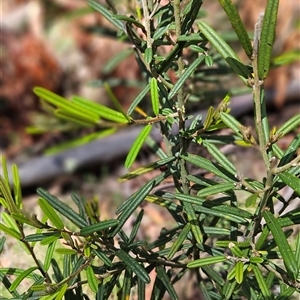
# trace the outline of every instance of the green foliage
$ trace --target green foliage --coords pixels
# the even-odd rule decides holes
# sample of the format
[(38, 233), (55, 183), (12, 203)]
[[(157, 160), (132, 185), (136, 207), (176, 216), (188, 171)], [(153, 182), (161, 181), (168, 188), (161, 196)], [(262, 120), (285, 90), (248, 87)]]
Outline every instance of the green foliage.
[[(134, 291), (140, 299), (145, 299), (146, 284), (150, 283), (150, 273), (155, 269), (156, 275), (150, 299), (162, 299), (167, 292), (171, 299), (180, 299), (175, 285), (187, 271), (196, 274), (197, 284), (207, 299), (290, 299), (293, 293), (300, 291), (300, 236), (296, 229), (300, 222), (300, 207), (284, 212), (300, 192), (299, 154), (300, 138), (299, 133), (284, 152), (278, 144), (278, 140), (299, 126), (300, 115), (293, 117), (278, 130), (269, 131), (262, 82), (268, 74), (277, 15), (278, 1), (268, 0), (265, 18), (257, 22), (253, 49), (236, 7), (229, 1), (219, 1), (229, 19), (241, 45), (252, 60), (251, 71), (217, 32), (206, 23), (200, 20), (202, 0), (183, 2), (175, 0), (163, 6), (158, 2), (142, 0), (135, 11), (127, 11), (130, 16), (118, 14), (112, 3), (107, 7), (93, 0), (87, 3), (106, 18), (116, 29), (115, 35), (133, 43), (138, 62), (147, 79), (139, 94), (125, 113), (112, 93), (108, 83), (103, 83), (116, 108), (112, 109), (77, 96), (69, 100), (37, 86), (33, 92), (50, 105), (55, 116), (85, 127), (93, 127), (96, 132), (89, 140), (132, 126), (141, 126), (141, 132), (128, 154), (124, 165), (128, 168), (132, 165), (145, 141), (158, 157), (157, 161), (121, 176), (122, 182), (159, 169), (160, 173), (141, 187), (117, 208), (117, 219), (105, 220), (87, 203), (77, 195), (72, 196), (76, 209), (71, 207), (41, 188), (37, 192), (42, 213), (41, 217), (23, 211), (21, 187), (17, 167), (13, 166), (13, 181), (11, 190), (5, 158), (2, 162), (3, 174), (0, 179), (0, 201), (5, 211), (1, 213), (0, 229), (7, 235), (19, 241), (27, 255), (33, 257), (34, 265), (27, 269), (13, 268), (0, 268), (0, 277), (3, 287), (16, 299), (93, 299), (83, 292), (83, 286), (88, 285), (95, 299), (108, 299), (117, 292), (118, 299), (128, 299)], [(213, 65), (221, 72), (220, 58), (212, 54), (215, 50), (222, 59), (223, 71), (225, 62), (231, 67), (231, 71), (253, 88), (256, 137), (229, 113), (227, 95), (216, 109), (209, 107), (205, 121), (200, 124), (201, 116), (196, 116), (190, 125), (185, 121), (191, 117), (188, 106), (190, 93), (188, 82), (204, 81)], [(217, 134), (217, 129), (230, 128), (227, 141), (258, 148), (264, 163), (265, 178), (261, 180), (238, 177), (235, 165), (219, 148), (227, 140)], [(155, 241), (138, 240), (137, 235), (143, 222), (144, 211), (138, 207), (145, 201), (163, 207), (174, 220), (174, 228), (163, 228)], [(165, 147), (154, 145), (148, 137), (153, 127), (158, 127), (164, 137)], [(211, 154), (212, 160), (190, 153), (188, 146), (193, 143), (200, 144)], [(138, 105), (149, 103), (152, 116), (143, 113), (144, 119), (135, 119), (135, 111), (142, 112)], [(138, 209), (138, 214), (130, 234), (123, 232), (123, 226)], [(42, 262), (36, 255), (36, 244), (46, 246), (45, 257)], [(288, 185), (294, 192), (287, 201), (278, 193)], [(34, 281), (25, 292), (20, 292), (19, 285), (25, 278)], [(213, 175), (210, 180), (202, 174), (192, 174), (191, 165)], [(174, 191), (165, 190), (162, 182), (167, 179), (173, 180)], [(284, 201), (284, 209), (274, 214), (274, 201)], [(236, 196), (242, 190), (249, 199), (245, 203)], [(105, 67), (111, 70), (122, 57), (118, 57)], [(169, 77), (170, 72), (175, 72), (178, 79), (173, 85)], [(0, 252), (4, 251), (6, 238), (0, 237)], [(26, 234), (26, 226), (34, 229), (36, 233)], [(293, 234), (298, 236), (290, 243), (287, 239)], [(207, 43), (211, 43), (213, 49), (208, 51)], [(211, 131), (216, 131), (214, 138), (210, 138)], [(168, 52), (160, 50), (167, 45)], [(11, 275), (17, 276), (12, 282)], [(144, 39), (138, 31), (143, 31)], [(57, 263), (62, 256), (62, 263)]]

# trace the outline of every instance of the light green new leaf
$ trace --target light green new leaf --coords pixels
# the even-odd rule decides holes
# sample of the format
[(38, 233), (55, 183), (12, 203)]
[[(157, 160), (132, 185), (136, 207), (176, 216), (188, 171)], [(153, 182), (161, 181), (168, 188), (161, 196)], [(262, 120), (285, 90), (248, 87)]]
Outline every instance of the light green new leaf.
[(275, 241), (279, 249), (280, 253), (282, 256), (284, 265), (285, 265), (287, 273), (292, 279), (296, 279), (298, 275), (298, 269), (296, 259), (290, 246), (283, 231), (278, 221), (271, 212), (267, 211), (263, 211), (263, 216), (266, 221), (266, 223), (268, 227), (272, 233)]
[(187, 267), (190, 268), (198, 268), (204, 266), (205, 266), (222, 262), (226, 261), (228, 259), (223, 255), (219, 256), (216, 256), (203, 258), (195, 260), (187, 264)]
[(90, 266), (89, 265), (86, 269), (86, 273), (88, 284), (91, 289), (94, 293), (97, 293), (98, 287), (98, 283), (96, 278), (92, 267)]
[(279, 0), (268, 0), (266, 10), (264, 16), (260, 39), (258, 57), (258, 75), (260, 80), (264, 80), (267, 76), (270, 66), (272, 49), (275, 38), (275, 31), (277, 19), (277, 15), (279, 3)]
[(133, 271), (142, 281), (146, 283), (150, 283), (150, 278), (146, 270), (133, 258), (126, 252), (124, 250), (120, 249), (121, 250), (117, 250), (115, 253), (126, 266), (127, 267)]
[(151, 78), (150, 83), (150, 92), (152, 105), (152, 109), (155, 115), (157, 116), (159, 113), (159, 94), (157, 80), (156, 78)]
[(231, 0), (219, 0), (219, 2), (223, 8), (229, 19), (233, 28), (236, 33), (239, 40), (245, 52), (250, 59), (253, 51), (250, 39), (242, 21), (238, 12), (235, 5), (233, 4)]
[(62, 255), (73, 255), (77, 253), (77, 251), (73, 249), (63, 248), (58, 248), (54, 250), (56, 251), (55, 252)]
[(76, 225), (81, 228), (87, 226), (88, 224), (84, 217), (83, 217), (77, 213), (70, 207), (66, 204), (50, 194), (46, 191), (41, 188), (37, 188), (37, 194), (41, 197), (48, 201), (49, 204), (56, 210)]
[(217, 32), (204, 22), (201, 21), (197, 23), (201, 32), (207, 39), (216, 49), (231, 67), (235, 73), (239, 75), (245, 83), (249, 77), (250, 73), (246, 66), (242, 63), (236, 54), (230, 46), (219, 36)]
[(9, 235), (13, 237), (18, 240), (22, 239), (21, 238), (21, 234), (17, 231), (14, 229), (8, 227), (1, 223), (0, 224), (0, 230)]
[(68, 284), (66, 283), (64, 284), (63, 284), (56, 296), (55, 299), (55, 300), (59, 300), (63, 299), (64, 296), (67, 290), (68, 286)]
[(39, 198), (38, 203), (40, 207), (45, 214), (57, 229), (63, 229), (64, 227), (64, 225), (62, 221), (55, 211), (44, 198)]
[(26, 277), (39, 267), (36, 266), (34, 267), (32, 267), (22, 272), (14, 281), (11, 285), (9, 289), (9, 291), (14, 291)]
[(187, 79), (188, 78), (193, 74), (196, 69), (201, 63), (204, 60), (205, 56), (206, 55), (201, 55), (195, 60), (194, 60), (192, 64), (186, 68), (182, 75), (181, 76), (177, 81), (171, 90), (168, 96), (168, 99), (170, 99), (174, 96), (176, 95), (176, 94), (183, 85)]
[(143, 128), (133, 144), (126, 158), (125, 163), (125, 167), (128, 168), (132, 165), (136, 158), (139, 152), (147, 137), (150, 133), (152, 126), (149, 124)]
[(108, 220), (104, 221), (94, 224), (87, 226), (81, 229), (79, 233), (82, 236), (86, 236), (92, 234), (92, 233), (101, 231), (108, 228), (116, 226), (119, 222), (118, 220), (112, 219), (113, 220)]
[(235, 278), (238, 284), (241, 284), (243, 281), (244, 274), (243, 269), (244, 266), (242, 262), (240, 261), (239, 260), (236, 264), (235, 269)]
[(292, 174), (288, 173), (289, 172), (285, 172), (278, 175), (282, 181), (292, 188), (299, 196), (300, 194), (300, 179)]

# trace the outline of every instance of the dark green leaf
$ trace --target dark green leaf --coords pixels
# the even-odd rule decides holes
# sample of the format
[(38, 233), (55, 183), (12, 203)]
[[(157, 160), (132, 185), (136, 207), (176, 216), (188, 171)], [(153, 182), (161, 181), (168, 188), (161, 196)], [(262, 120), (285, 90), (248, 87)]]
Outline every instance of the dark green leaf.
[(53, 257), (54, 249), (55, 249), (57, 240), (55, 241), (48, 245), (48, 246), (45, 257), (44, 264), (44, 270), (47, 271), (48, 271), (51, 264), (51, 261)]
[(193, 61), (193, 63), (189, 66), (187, 68), (183, 73), (179, 79), (177, 81), (171, 90), (168, 96), (168, 99), (170, 99), (176, 95), (176, 94), (183, 85), (187, 79), (188, 78), (193, 74), (196, 69), (201, 63), (204, 60), (205, 56), (206, 55), (200, 55), (197, 59)]
[(158, 277), (164, 285), (169, 294), (169, 295), (172, 300), (176, 300), (179, 299), (175, 290), (172, 284), (171, 283), (170, 279), (165, 270), (164, 267), (160, 266), (159, 265), (156, 269), (157, 275)]
[(263, 20), (259, 42), (258, 61), (258, 75), (260, 80), (264, 80), (267, 76), (269, 70), (271, 59), (272, 49), (275, 38), (275, 31), (277, 19), (277, 15), (279, 3), (279, 0), (268, 0), (266, 9)]
[(38, 187), (37, 191), (38, 195), (47, 200), (50, 205), (56, 210), (80, 228), (84, 227), (88, 225), (87, 221), (82, 216), (77, 213), (70, 207), (55, 197), (51, 195), (46, 191)]
[(150, 283), (150, 278), (143, 266), (142, 266), (133, 258), (127, 253), (124, 250), (120, 249), (121, 250), (117, 250), (115, 254), (119, 257), (122, 262), (130, 269), (142, 280), (146, 283)]
[(285, 265), (287, 272), (291, 278), (296, 279), (298, 275), (298, 269), (296, 259), (290, 246), (286, 238), (278, 221), (271, 212), (267, 211), (263, 211), (263, 216), (265, 219), (268, 227), (272, 233), (275, 241), (279, 249), (280, 253), (282, 256), (284, 265)]
[(55, 211), (45, 199), (41, 198), (39, 198), (38, 203), (42, 210), (49, 219), (57, 229), (63, 229), (64, 227), (64, 225), (62, 221)]
[(84, 227), (80, 230), (79, 234), (83, 236), (86, 236), (92, 234), (96, 232), (99, 232), (105, 229), (107, 229), (111, 227), (113, 227), (117, 225), (119, 221), (117, 220), (111, 219), (113, 220), (108, 220), (104, 221), (94, 224)]
[(250, 39), (238, 12), (235, 6), (232, 2), (231, 0), (219, 0), (219, 2), (223, 8), (227, 15), (235, 32), (236, 32), (238, 38), (245, 52), (250, 59), (253, 51)]
[(285, 172), (278, 175), (282, 181), (292, 188), (299, 196), (300, 194), (300, 179), (297, 177), (287, 172)]
[(209, 25), (202, 21), (198, 22), (198, 24), (200, 31), (216, 49), (231, 67), (235, 73), (239, 75), (243, 80), (245, 82), (249, 77), (250, 73), (248, 69), (240, 60), (236, 54), (232, 49), (218, 34), (214, 29), (212, 29)]
[(254, 264), (252, 267), (254, 273), (259, 286), (261, 292), (265, 300), (266, 299), (271, 299), (271, 294), (269, 290), (265, 280), (262, 272), (259, 268), (258, 265)]

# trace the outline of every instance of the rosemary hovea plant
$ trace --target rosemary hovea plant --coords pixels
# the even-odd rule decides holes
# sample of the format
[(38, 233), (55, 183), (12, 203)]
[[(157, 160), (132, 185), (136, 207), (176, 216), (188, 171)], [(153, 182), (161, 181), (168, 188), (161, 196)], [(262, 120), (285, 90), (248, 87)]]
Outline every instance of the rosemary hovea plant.
[[(224, 9), (241, 45), (249, 59), (250, 64), (246, 65), (216, 31), (201, 19), (201, 0), (163, 2), (144, 0), (135, 3), (135, 10), (122, 14), (118, 14), (118, 6), (107, 0), (107, 6), (91, 0), (87, 3), (115, 26), (115, 36), (132, 43), (134, 52), (146, 82), (142, 90), (125, 113), (115, 100), (116, 110), (76, 96), (69, 100), (37, 86), (33, 91), (51, 106), (56, 116), (83, 126), (96, 128), (96, 137), (137, 126), (141, 129), (126, 158), (125, 167), (130, 168), (143, 144), (154, 151), (156, 159), (151, 164), (129, 172), (120, 179), (129, 180), (156, 170), (155, 176), (124, 201), (117, 209), (115, 219), (104, 220), (90, 203), (73, 194), (72, 198), (76, 207), (71, 207), (41, 188), (37, 190), (39, 206), (44, 215), (38, 217), (22, 210), (22, 199), (17, 167), (13, 168), (13, 192), (10, 188), (8, 172), (3, 159), (1, 182), (1, 200), (4, 210), (1, 214), (0, 228), (3, 233), (19, 241), (22, 246), (20, 259), (33, 258), (32, 266), (26, 269), (14, 268), (0, 268), (1, 285), (16, 299), (116, 299), (149, 299), (162, 299), (166, 293), (173, 299), (181, 299), (175, 283), (187, 279), (183, 276), (189, 272), (195, 275), (197, 287), (205, 299), (290, 299), (300, 291), (299, 270), (300, 263), (299, 207), (287, 211), (292, 201), (299, 201), (300, 185), (299, 150), (300, 136), (296, 134), (286, 150), (280, 148), (278, 141), (299, 126), (300, 116), (296, 115), (278, 129), (269, 130), (264, 93), (264, 81), (268, 74), (277, 18), (278, 0), (268, 0), (264, 15), (258, 18), (252, 45), (236, 8), (230, 0), (219, 0), (220, 6)], [(255, 134), (231, 115), (228, 95), (216, 108), (210, 107), (204, 119), (190, 110), (190, 100), (199, 97), (199, 86), (212, 74), (223, 74), (224, 70), (242, 80), (244, 86), (253, 92)], [(256, 148), (263, 160), (264, 180), (239, 176), (235, 166), (221, 150), (221, 146), (229, 143)], [(163, 229), (155, 240), (141, 240), (137, 238), (145, 211), (139, 206), (145, 201), (163, 207), (173, 220), (172, 227)], [(193, 144), (201, 145), (210, 154), (211, 160), (190, 152)], [(148, 103), (152, 103), (143, 118), (137, 118), (135, 112)], [(135, 221), (130, 232), (123, 231), (124, 224), (134, 214)], [(35, 251), (37, 243), (45, 247), (45, 258), (39, 258)], [(18, 286), (26, 278), (32, 280), (23, 293)], [(292, 190), (288, 199), (283, 198), (280, 191), (287, 186)], [(161, 132), (162, 142), (158, 145), (151, 134)], [(0, 251), (7, 251), (4, 235), (0, 240)], [(167, 179), (173, 181), (173, 188), (166, 189), (163, 183)], [(275, 207), (276, 202), (283, 202), (283, 208), (276, 212)], [(247, 198), (246, 202), (236, 195), (241, 190)], [(25, 234), (28, 227), (33, 228), (35, 233)], [(227, 128), (227, 135), (220, 134), (222, 128)], [(154, 282), (150, 291), (148, 285), (152, 278)], [(202, 172), (192, 172), (196, 168)], [(17, 276), (13, 281), (11, 275)]]

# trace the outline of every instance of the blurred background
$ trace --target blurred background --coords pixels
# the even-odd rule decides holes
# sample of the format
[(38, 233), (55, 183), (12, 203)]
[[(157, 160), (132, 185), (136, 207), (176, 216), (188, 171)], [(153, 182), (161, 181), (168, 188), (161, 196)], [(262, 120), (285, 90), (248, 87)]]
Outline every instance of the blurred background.
[[(70, 128), (70, 125), (59, 122), (46, 113), (40, 101), (32, 92), (33, 87), (40, 86), (48, 89), (67, 98), (72, 95), (78, 95), (97, 102), (110, 105), (109, 99), (103, 85), (104, 81), (108, 82), (125, 111), (141, 90), (142, 77), (135, 60), (131, 45), (113, 38), (114, 28), (98, 13), (88, 7), (85, 0), (11, 0), (1, 2), (2, 25), (0, 37), (1, 61), (0, 88), (0, 152), (12, 163), (25, 164), (43, 156), (46, 149), (91, 132), (91, 129)], [(34, 194), (36, 186), (43, 186), (51, 192), (67, 201), (70, 192), (76, 191), (87, 199), (94, 200), (98, 203), (102, 215), (109, 217), (114, 214), (114, 209), (142, 183), (148, 180), (147, 176), (125, 184), (118, 183), (117, 178), (127, 171), (122, 167), (126, 153), (120, 153), (115, 159), (94, 164), (75, 172), (69, 172), (63, 175), (57, 174), (43, 181), (32, 181), (24, 187), (24, 195), (29, 209), (34, 208), (37, 198)], [(298, 1), (292, 0), (280, 1), (279, 15), (274, 52), (274, 58), (286, 52), (291, 55), (282, 58), (292, 61), (290, 63), (273, 69), (266, 83), (266, 88), (272, 92), (272, 104), (270, 110), (270, 120), (273, 126), (279, 126), (286, 120), (300, 111), (300, 20), (300, 6)], [(232, 34), (232, 30), (218, 1), (204, 1), (203, 16), (216, 30), (226, 36), (243, 61), (248, 63)], [(260, 160), (252, 150), (236, 149), (231, 158), (245, 176), (261, 178)], [(251, 34), (258, 16), (265, 8), (266, 0), (236, 1), (242, 18)], [(144, 225), (145, 235), (151, 236), (159, 234), (159, 229), (167, 224), (166, 216), (156, 207), (147, 206), (148, 220)], [(150, 162), (152, 156), (144, 149), (134, 167)], [(119, 11), (125, 12), (130, 7), (134, 7), (134, 1), (117, 1)], [(251, 112), (240, 117), (243, 124), (251, 126), (253, 117)], [(239, 86), (239, 79), (225, 78), (223, 85)], [(296, 133), (295, 132), (281, 140), (281, 147), (286, 147)], [(114, 58), (122, 52), (125, 58), (115, 63)], [(1, 265), (9, 265), (10, 258), (1, 258)], [(35, 124), (44, 129), (38, 132), (32, 129)], [(46, 172), (45, 166), (41, 164), (39, 168)], [(24, 177), (32, 175), (27, 172)]]

